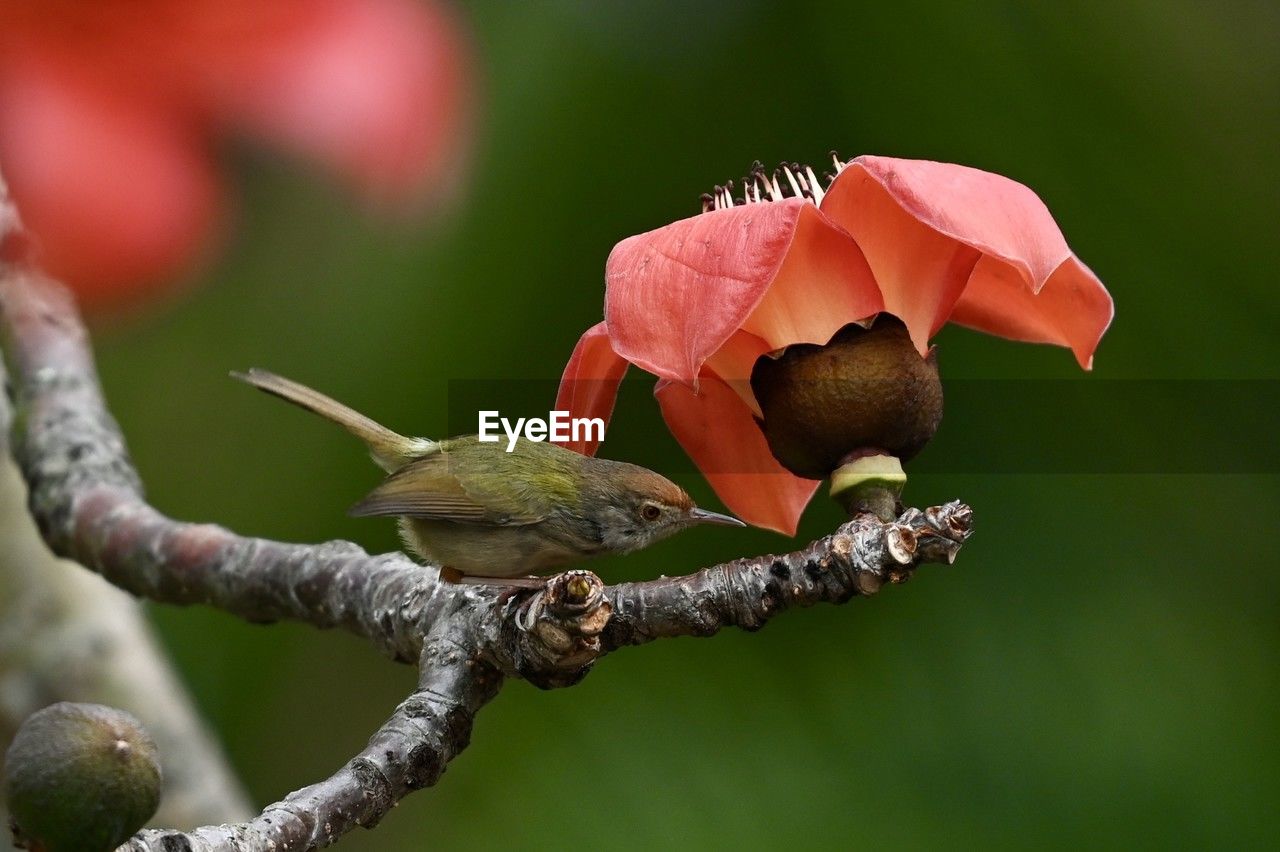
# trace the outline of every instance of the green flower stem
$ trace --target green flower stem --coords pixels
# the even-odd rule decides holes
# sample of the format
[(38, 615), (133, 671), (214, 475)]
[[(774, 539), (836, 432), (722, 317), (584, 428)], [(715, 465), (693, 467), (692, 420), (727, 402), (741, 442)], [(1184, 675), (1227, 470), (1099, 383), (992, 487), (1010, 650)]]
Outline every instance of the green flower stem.
[(885, 454), (868, 454), (844, 463), (830, 475), (830, 495), (842, 505), (851, 517), (869, 512), (884, 522), (892, 521), (897, 515), (897, 505), (906, 482), (906, 475), (898, 458)]

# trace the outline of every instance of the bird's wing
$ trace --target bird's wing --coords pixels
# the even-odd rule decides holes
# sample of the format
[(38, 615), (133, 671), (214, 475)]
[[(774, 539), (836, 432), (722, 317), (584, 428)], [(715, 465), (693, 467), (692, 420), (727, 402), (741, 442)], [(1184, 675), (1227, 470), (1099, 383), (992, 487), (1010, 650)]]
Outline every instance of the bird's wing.
[(398, 470), (348, 511), (350, 515), (359, 517), (380, 516), (397, 516), (487, 525), (524, 525), (538, 522), (547, 516), (540, 505), (521, 504), (517, 494), (505, 495), (505, 491), (494, 477), (458, 476), (451, 467), (448, 453), (439, 453), (411, 462)]

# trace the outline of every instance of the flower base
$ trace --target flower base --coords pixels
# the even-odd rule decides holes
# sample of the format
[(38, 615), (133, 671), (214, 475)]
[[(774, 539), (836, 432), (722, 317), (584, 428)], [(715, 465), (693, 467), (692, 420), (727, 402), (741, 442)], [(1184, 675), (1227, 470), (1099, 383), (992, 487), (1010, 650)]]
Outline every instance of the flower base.
[(887, 454), (871, 453), (857, 456), (839, 467), (832, 474), (830, 480), (830, 496), (843, 506), (850, 516), (868, 513), (873, 514), (884, 521), (890, 521), (897, 517), (897, 505), (907, 479), (906, 475), (898, 458)]
[(821, 480), (849, 461), (853, 454), (879, 453), (908, 461), (922, 449), (935, 433), (942, 415), (943, 396), (934, 353), (922, 358), (912, 343), (902, 322), (890, 314), (880, 314), (868, 329), (854, 323), (843, 328), (825, 345), (801, 344), (788, 347), (776, 356), (760, 357), (753, 370), (751, 385), (763, 415), (759, 423), (774, 456), (795, 475)]

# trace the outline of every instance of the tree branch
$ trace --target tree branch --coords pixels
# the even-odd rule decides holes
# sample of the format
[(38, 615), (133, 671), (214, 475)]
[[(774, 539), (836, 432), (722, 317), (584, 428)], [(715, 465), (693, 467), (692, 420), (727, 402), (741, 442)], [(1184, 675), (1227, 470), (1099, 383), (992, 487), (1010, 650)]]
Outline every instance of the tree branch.
[[(57, 559), (47, 548), (26, 508), (26, 487), (10, 458), (8, 443), (11, 413), (8, 396), (0, 393), (0, 573), (0, 756), (23, 720), (33, 712), (58, 701), (104, 702), (130, 711), (144, 723), (160, 747), (164, 778), (163, 800), (156, 819), (162, 823), (189, 826), (244, 819), (251, 813), (248, 799), (159, 646), (135, 599), (68, 561)], [(0, 245), (8, 223), (17, 223), (0, 182)], [(0, 386), (7, 386), (4, 364), (0, 361)], [(0, 833), (8, 819), (0, 811)]]
[(371, 826), (407, 792), (435, 783), (448, 761), (465, 748), (475, 713), (497, 693), (505, 677), (520, 677), (546, 689), (576, 683), (609, 650), (670, 636), (710, 635), (729, 625), (754, 631), (783, 609), (873, 594), (886, 582), (903, 582), (922, 562), (950, 562), (969, 533), (970, 510), (957, 502), (923, 512), (912, 509), (887, 525), (869, 515), (856, 517), (833, 534), (794, 554), (741, 559), (686, 576), (606, 588), (590, 571), (570, 571), (551, 578), (543, 589), (517, 595), (492, 587), (443, 584), (436, 568), (415, 564), (402, 555), (371, 556), (345, 541), (306, 546), (243, 538), (219, 527), (175, 522), (147, 506), (116, 425), (105, 409), (83, 331), (69, 297), (58, 286), (29, 270), (0, 270), (0, 325), (18, 382), (14, 392), (26, 424), (17, 455), (31, 491), (31, 509), (50, 546), (135, 594), (171, 604), (209, 603), (254, 622), (296, 618), (319, 627), (342, 627), (368, 639), (393, 659), (420, 664), (420, 686), (374, 736), (367, 748), (329, 779), (288, 796), (248, 823), (199, 829), (190, 833), (144, 831), (126, 847), (135, 850), (308, 850), (328, 845), (356, 825)]
[[(25, 415), (25, 433), (14, 447), (31, 492), (30, 508), (53, 551), (77, 561), (133, 594), (163, 603), (181, 604), (208, 603), (255, 623), (300, 619), (321, 627), (341, 626), (369, 639), (395, 659), (416, 661), (422, 643), (416, 626), (435, 603), (432, 595), (443, 588), (428, 570), (397, 553), (374, 558), (345, 541), (307, 547), (241, 537), (214, 525), (177, 523), (156, 512), (143, 499), (139, 479), (128, 458), (121, 434), (104, 406), (83, 328), (77, 322), (68, 292), (31, 271), (12, 270), (0, 284), (0, 308), (4, 314), (7, 349), (20, 381), (15, 390), (17, 406)], [(164, 570), (179, 564), (182, 571)]]
[(156, 817), (160, 824), (190, 826), (244, 819), (252, 813), (247, 798), (162, 650), (135, 599), (71, 562), (55, 558), (46, 548), (25, 508), (25, 492), (15, 466), (0, 456), (0, 647), (0, 756), (23, 720), (35, 711), (58, 701), (106, 703), (130, 711), (143, 722), (159, 746), (164, 778), (162, 806)]
[[(467, 746), (476, 712), (497, 694), (503, 682), (502, 669), (525, 675), (544, 686), (562, 685), (582, 677), (595, 656), (583, 650), (600, 650), (595, 637), (609, 614), (601, 583), (589, 572), (568, 572), (550, 580), (547, 588), (520, 605), (513, 600), (487, 609), (488, 618), (472, 619), (475, 603), (464, 594), (451, 597), (453, 608), (441, 610), (424, 635), (418, 686), (371, 739), (368, 746), (329, 779), (303, 789), (266, 808), (259, 817), (243, 825), (205, 827), (190, 833), (145, 830), (124, 847), (132, 852), (171, 852), (175, 850), (304, 850), (328, 846), (353, 827), (373, 828), (400, 799), (414, 790), (435, 784), (449, 761)], [(553, 632), (558, 638), (553, 643), (546, 640)]]
[(418, 689), (397, 707), (393, 715), (373, 736), (366, 748), (329, 779), (295, 792), (286, 799), (267, 807), (260, 816), (242, 825), (204, 827), (188, 834), (168, 831), (142, 831), (123, 848), (135, 852), (172, 852), (176, 850), (276, 850), (313, 849), (331, 845), (343, 834), (356, 827), (372, 828), (406, 793), (435, 783), (449, 760), (467, 746), (476, 711), (496, 694), (503, 680), (497, 672), (482, 666), (477, 670), (478, 654), (474, 647), (460, 648), (441, 636), (444, 647), (438, 647), (434, 636), (428, 636)]
[(607, 591), (614, 611), (601, 640), (605, 652), (627, 645), (638, 645), (660, 638), (684, 636), (710, 636), (730, 625), (754, 632), (783, 610), (822, 603), (843, 603), (858, 595), (872, 596), (886, 583), (904, 583), (922, 562), (952, 562), (970, 532), (972, 510), (958, 501), (924, 511), (909, 508), (896, 522), (885, 524), (872, 515), (860, 515), (826, 537), (795, 553), (741, 559), (685, 576), (611, 586)]

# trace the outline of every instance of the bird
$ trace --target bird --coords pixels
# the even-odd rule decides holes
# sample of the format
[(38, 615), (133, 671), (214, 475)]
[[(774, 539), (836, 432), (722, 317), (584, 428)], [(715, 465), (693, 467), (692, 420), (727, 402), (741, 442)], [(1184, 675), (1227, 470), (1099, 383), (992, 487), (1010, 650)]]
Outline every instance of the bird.
[(231, 376), (339, 424), (365, 444), (372, 459), (388, 476), (347, 513), (357, 517), (397, 516), (404, 545), (427, 562), (439, 566), (441, 578), (454, 582), (536, 585), (537, 577), (596, 555), (631, 553), (697, 524), (747, 526), (735, 517), (698, 508), (683, 488), (662, 475), (636, 464), (584, 455), (550, 443), (519, 437), (509, 452), (505, 443), (480, 440), (476, 434), (437, 440), (402, 435), (322, 393), (266, 370), (254, 368)]

